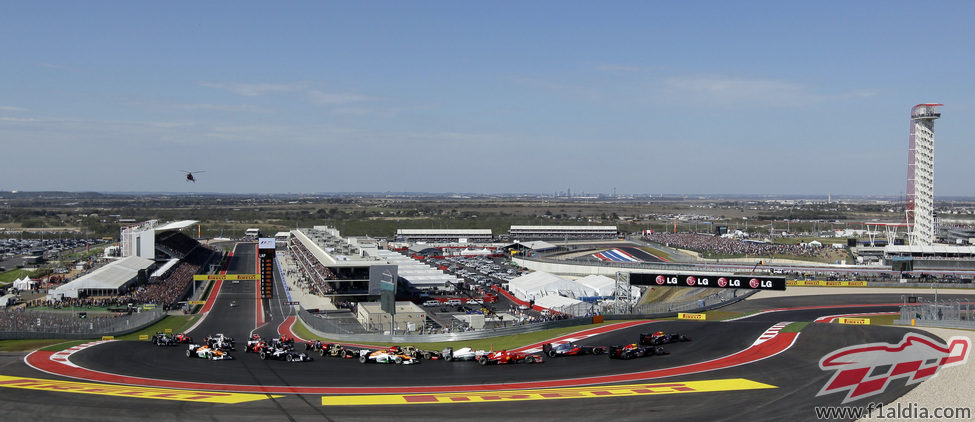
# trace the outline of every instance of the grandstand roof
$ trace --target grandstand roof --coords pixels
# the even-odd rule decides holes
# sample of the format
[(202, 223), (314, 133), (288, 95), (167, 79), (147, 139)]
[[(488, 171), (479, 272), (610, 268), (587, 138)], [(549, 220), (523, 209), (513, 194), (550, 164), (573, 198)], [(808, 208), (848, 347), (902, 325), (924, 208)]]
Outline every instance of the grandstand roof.
[(906, 254), (911, 253), (930, 254), (934, 255), (939, 254), (968, 254), (975, 255), (975, 246), (936, 245), (925, 246), (915, 245), (889, 245), (884, 248), (884, 252), (888, 254)]
[(160, 277), (179, 262), (179, 259), (173, 259), (169, 260), (152, 273), (149, 277)]
[(172, 230), (180, 230), (189, 227), (199, 222), (196, 220), (182, 220), (168, 223), (154, 228), (155, 231), (158, 232)]
[(134, 280), (137, 276), (139, 271), (149, 268), (156, 263), (152, 260), (135, 256), (131, 256), (113, 262), (75, 280), (56, 288), (54, 294), (63, 294), (68, 297), (78, 297), (78, 291), (88, 289), (119, 289)]
[(397, 229), (397, 235), (483, 235), (492, 236), (492, 229)]
[(585, 231), (608, 230), (616, 231), (618, 227), (614, 225), (612, 226), (545, 226), (523, 225), (512, 225), (509, 230), (545, 230), (549, 231), (554, 230), (566, 230)]

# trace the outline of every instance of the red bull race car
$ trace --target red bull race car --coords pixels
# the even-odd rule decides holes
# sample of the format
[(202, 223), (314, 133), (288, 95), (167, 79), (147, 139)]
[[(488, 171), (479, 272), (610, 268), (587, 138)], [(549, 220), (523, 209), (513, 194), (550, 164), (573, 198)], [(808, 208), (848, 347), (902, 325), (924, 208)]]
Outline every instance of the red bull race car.
[(651, 334), (644, 333), (640, 334), (640, 339), (639, 343), (642, 345), (658, 345), (691, 341), (691, 338), (679, 333), (666, 333), (662, 331), (658, 331)]
[(620, 359), (627, 360), (640, 357), (645, 357), (657, 355), (663, 355), (670, 354), (661, 347), (657, 346), (651, 346), (643, 347), (636, 344), (629, 344), (627, 345), (610, 347), (607, 354), (610, 359)]

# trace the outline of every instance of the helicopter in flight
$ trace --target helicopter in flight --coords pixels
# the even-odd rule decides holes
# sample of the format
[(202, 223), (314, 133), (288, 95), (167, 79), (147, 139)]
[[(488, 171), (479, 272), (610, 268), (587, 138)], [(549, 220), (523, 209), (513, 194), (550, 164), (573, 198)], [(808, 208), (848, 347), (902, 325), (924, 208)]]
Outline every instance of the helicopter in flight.
[(190, 171), (180, 170), (185, 174), (185, 178), (187, 182), (191, 182), (195, 183), (196, 181), (195, 176), (194, 178), (194, 173), (203, 173), (206, 171)]

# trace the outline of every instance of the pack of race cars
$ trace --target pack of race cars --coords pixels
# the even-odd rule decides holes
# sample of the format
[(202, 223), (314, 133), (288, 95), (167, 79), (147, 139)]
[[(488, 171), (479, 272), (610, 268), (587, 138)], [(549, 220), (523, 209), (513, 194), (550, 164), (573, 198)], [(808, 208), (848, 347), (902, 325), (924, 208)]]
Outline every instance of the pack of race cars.
[[(413, 346), (393, 346), (382, 348), (356, 347), (334, 343), (324, 343), (319, 340), (305, 341), (304, 352), (295, 351), (295, 339), (283, 335), (277, 338), (265, 339), (255, 334), (245, 342), (244, 352), (257, 354), (262, 360), (278, 360), (290, 362), (306, 362), (314, 360), (309, 353), (317, 353), (322, 357), (332, 357), (348, 359), (358, 359), (360, 363), (386, 363), (406, 365), (418, 364), (423, 360), (474, 361), (482, 365), (497, 365), (521, 363), (543, 363), (543, 355), (551, 358), (588, 355), (606, 355), (611, 359), (627, 360), (636, 358), (670, 354), (661, 345), (691, 341), (686, 335), (679, 333), (668, 333), (658, 331), (651, 333), (641, 333), (638, 343), (610, 346), (580, 345), (573, 341), (556, 344), (547, 343), (542, 345), (542, 354), (505, 350), (479, 350), (468, 347), (457, 349), (448, 347), (440, 351), (419, 349)], [(221, 334), (205, 337), (203, 344), (193, 343), (191, 338), (184, 333), (173, 336), (166, 333), (157, 333), (149, 339), (155, 346), (174, 346), (178, 343), (188, 344), (185, 354), (189, 358), (199, 358), (211, 360), (232, 360), (231, 351), (235, 351), (234, 339)]]

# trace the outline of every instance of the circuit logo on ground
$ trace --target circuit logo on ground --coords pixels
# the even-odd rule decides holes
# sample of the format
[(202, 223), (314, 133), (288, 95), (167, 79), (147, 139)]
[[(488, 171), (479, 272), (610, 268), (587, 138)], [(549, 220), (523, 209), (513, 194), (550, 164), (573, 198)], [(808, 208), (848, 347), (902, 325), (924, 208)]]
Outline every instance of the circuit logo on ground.
[(971, 340), (967, 337), (951, 337), (946, 344), (917, 333), (907, 333), (898, 344), (880, 343), (864, 344), (842, 348), (824, 356), (818, 364), (823, 371), (836, 371), (833, 375), (818, 393), (816, 397), (841, 392), (847, 393), (842, 403), (847, 403), (883, 393), (892, 380), (908, 377), (905, 385), (911, 385), (928, 379), (936, 375), (941, 368), (966, 364), (971, 346)]

